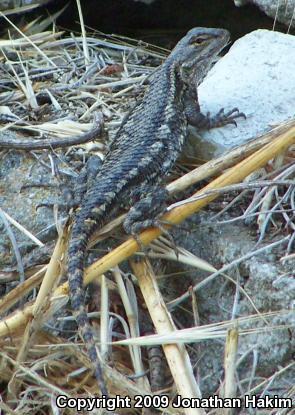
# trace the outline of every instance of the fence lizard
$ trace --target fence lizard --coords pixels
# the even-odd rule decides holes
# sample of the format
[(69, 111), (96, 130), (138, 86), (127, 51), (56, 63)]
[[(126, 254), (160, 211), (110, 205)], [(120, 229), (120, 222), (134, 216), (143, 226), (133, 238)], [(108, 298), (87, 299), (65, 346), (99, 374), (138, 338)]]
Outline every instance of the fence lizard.
[(101, 227), (122, 201), (128, 199), (135, 201), (124, 222), (124, 227), (127, 232), (134, 235), (144, 228), (155, 224), (153, 217), (159, 211), (158, 207), (164, 200), (166, 195), (160, 183), (170, 170), (180, 153), (186, 136), (188, 122), (200, 128), (211, 128), (235, 122), (235, 118), (243, 115), (235, 108), (227, 113), (222, 110), (214, 117), (201, 114), (197, 92), (197, 87), (205, 76), (219, 53), (229, 42), (229, 34), (225, 29), (193, 28), (178, 43), (164, 62), (151, 77), (144, 97), (131, 111), (121, 124), (92, 186), (87, 191), (74, 220), (69, 247), (69, 255), (68, 272), (72, 309), (87, 349), (89, 357), (95, 368), (95, 375), (102, 394), (108, 395), (93, 334), (85, 311), (83, 283), (84, 260), (89, 239), (96, 230)]

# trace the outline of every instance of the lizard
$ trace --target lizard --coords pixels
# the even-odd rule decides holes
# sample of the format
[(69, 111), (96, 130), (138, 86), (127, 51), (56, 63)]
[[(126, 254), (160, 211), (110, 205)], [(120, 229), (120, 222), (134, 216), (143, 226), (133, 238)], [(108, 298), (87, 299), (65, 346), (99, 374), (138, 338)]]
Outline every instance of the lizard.
[(123, 226), (126, 232), (134, 236), (147, 227), (158, 225), (156, 214), (159, 214), (167, 195), (165, 189), (159, 184), (169, 172), (181, 152), (187, 133), (188, 124), (203, 128), (212, 128), (235, 122), (235, 118), (244, 115), (235, 108), (226, 113), (222, 109), (214, 117), (202, 114), (198, 100), (197, 87), (206, 75), (219, 53), (229, 43), (229, 33), (226, 29), (206, 28), (193, 28), (180, 40), (167, 58), (151, 77), (143, 97), (122, 121), (91, 187), (87, 189), (80, 206), (74, 216), (68, 252), (68, 276), (71, 305), (80, 333), (84, 341), (101, 393), (106, 396), (108, 393), (94, 336), (87, 315), (84, 303), (83, 277), (85, 256), (89, 239), (107, 220), (116, 210), (121, 202), (127, 199), (135, 202), (127, 214)]

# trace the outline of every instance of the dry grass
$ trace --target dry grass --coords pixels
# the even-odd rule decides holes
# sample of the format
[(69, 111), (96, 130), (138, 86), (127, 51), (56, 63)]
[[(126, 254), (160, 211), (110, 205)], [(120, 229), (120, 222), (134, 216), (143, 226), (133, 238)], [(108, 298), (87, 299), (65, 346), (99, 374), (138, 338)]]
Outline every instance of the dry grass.
[[(36, 132), (60, 136), (81, 133), (89, 128), (93, 114), (98, 111), (104, 115), (106, 132), (112, 137), (126, 112), (144, 90), (143, 82), (166, 55), (166, 50), (114, 36), (107, 36), (97, 33), (93, 37), (69, 35), (50, 31), (27, 36), (18, 31), (11, 39), (0, 40), (0, 56), (2, 87), (0, 94), (0, 116), (6, 124), (2, 131), (9, 129), (24, 133)], [(169, 311), (191, 297), (209, 281), (246, 259), (241, 258), (219, 270), (180, 247), (178, 258), (165, 238), (154, 242), (150, 256), (182, 262), (211, 273), (205, 281), (167, 304), (161, 294), (155, 273), (148, 261), (132, 262), (133, 279), (127, 278), (117, 266), (139, 250), (136, 241), (130, 238), (86, 269), (85, 284), (95, 280), (101, 287), (100, 312), (89, 313), (100, 339), (99, 345), (109, 389), (112, 395), (144, 395), (152, 392), (146, 371), (147, 365), (143, 346), (162, 344), (175, 386), (168, 386), (166, 391), (172, 398), (177, 392), (187, 397), (199, 397), (201, 393), (195, 376), (186, 343), (217, 339), (226, 339), (224, 362), (225, 375), (219, 396), (227, 397), (238, 396), (236, 378), (238, 338), (252, 333), (280, 329), (279, 325), (271, 326), (269, 318), (285, 314), (285, 310), (264, 314), (258, 312), (253, 303), (253, 316), (185, 330), (177, 330)], [(68, 222), (60, 233), (49, 264), (30, 275), (24, 270), (25, 280), (0, 300), (0, 381), (5, 387), (0, 400), (0, 409), (3, 413), (32, 414), (47, 414), (76, 413), (69, 410), (57, 410), (55, 397), (61, 394), (72, 397), (98, 394), (97, 387), (91, 374), (89, 361), (83, 350), (83, 345), (74, 329), (70, 334), (72, 318), (65, 315), (64, 309), (68, 298), (68, 284), (58, 285), (64, 273), (69, 227)], [(222, 194), (243, 190), (230, 203), (231, 207), (243, 197), (248, 201), (249, 206), (240, 220), (257, 215), (257, 226), (260, 233), (259, 242), (266, 236), (270, 222), (274, 227), (279, 221), (286, 234), (275, 245), (288, 245), (282, 256), (282, 261), (291, 256), (291, 247), (295, 237), (294, 214), (294, 187), (290, 181), (294, 178), (295, 121), (291, 121), (246, 145), (207, 163), (182, 176), (167, 186), (170, 193), (176, 193), (202, 180), (212, 178), (209, 184), (188, 199), (170, 209), (163, 219), (171, 224), (178, 224)], [(141, 337), (138, 310), (142, 308), (142, 296), (158, 335)], [(275, 378), (292, 369), (292, 364), (274, 371), (272, 377), (259, 382), (245, 393), (263, 393)], [(105, 137), (101, 136), (94, 143), (80, 145), (84, 152), (92, 151), (105, 152)], [(118, 231), (122, 216), (106, 226), (92, 243)], [(141, 234), (142, 243), (147, 245), (160, 236), (160, 229), (148, 229)], [(274, 247), (270, 244), (250, 253), (247, 258)], [(25, 232), (26, 230), (3, 212), (7, 221)], [(205, 414), (203, 410), (185, 409), (184, 414)], [(25, 297), (39, 287), (38, 294), (23, 304)], [(57, 320), (69, 328), (64, 331), (52, 326)], [(258, 180), (248, 176), (265, 167)], [(116, 320), (122, 329), (116, 333), (112, 328)], [(169, 406), (163, 413), (179, 413)], [(251, 329), (242, 327), (245, 322), (252, 325)], [(112, 278), (103, 274), (112, 269)], [(286, 386), (286, 393), (292, 394), (292, 390)], [(256, 325), (257, 321), (263, 322), (263, 327)], [(247, 296), (246, 292), (240, 287), (241, 294)], [(253, 199), (248, 198), (254, 188)], [(228, 187), (236, 184), (241, 187)]]

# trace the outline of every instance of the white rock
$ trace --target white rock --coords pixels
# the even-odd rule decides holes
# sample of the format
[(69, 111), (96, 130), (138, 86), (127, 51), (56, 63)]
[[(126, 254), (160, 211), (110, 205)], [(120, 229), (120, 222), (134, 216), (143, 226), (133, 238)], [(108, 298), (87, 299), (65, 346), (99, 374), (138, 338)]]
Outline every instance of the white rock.
[(226, 111), (236, 107), (247, 115), (247, 119), (239, 118), (237, 122), (237, 127), (229, 125), (202, 133), (202, 138), (227, 149), (239, 145), (252, 138), (267, 131), (272, 127), (290, 118), (295, 116), (295, 36), (265, 30), (256, 30), (235, 42), (229, 52), (215, 65), (199, 88), (199, 100), (203, 114), (209, 111), (214, 115), (222, 106)]

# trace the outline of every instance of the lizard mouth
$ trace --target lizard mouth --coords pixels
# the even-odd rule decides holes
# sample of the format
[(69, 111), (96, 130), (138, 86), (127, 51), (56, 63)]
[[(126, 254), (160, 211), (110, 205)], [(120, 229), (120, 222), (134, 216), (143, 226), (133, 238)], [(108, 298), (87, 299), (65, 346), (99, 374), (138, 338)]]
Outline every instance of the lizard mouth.
[(228, 41), (225, 45), (221, 46), (220, 50), (218, 51), (212, 61), (212, 64), (215, 64), (220, 58), (221, 53), (223, 57), (224, 51), (225, 52), (226, 52), (230, 44), (231, 46), (232, 42), (233, 41), (229, 40)]
[(229, 39), (228, 39), (227, 43), (222, 47), (219, 53), (219, 54), (228, 48), (233, 42)]
[[(212, 61), (212, 64), (216, 63), (219, 59), (221, 54), (224, 52), (226, 52), (228, 48), (232, 43), (231, 38), (230, 40), (229, 35), (222, 46), (221, 44), (220, 47), (220, 48), (217, 52), (216, 50), (215, 56)], [(204, 56), (203, 60), (205, 58)]]

